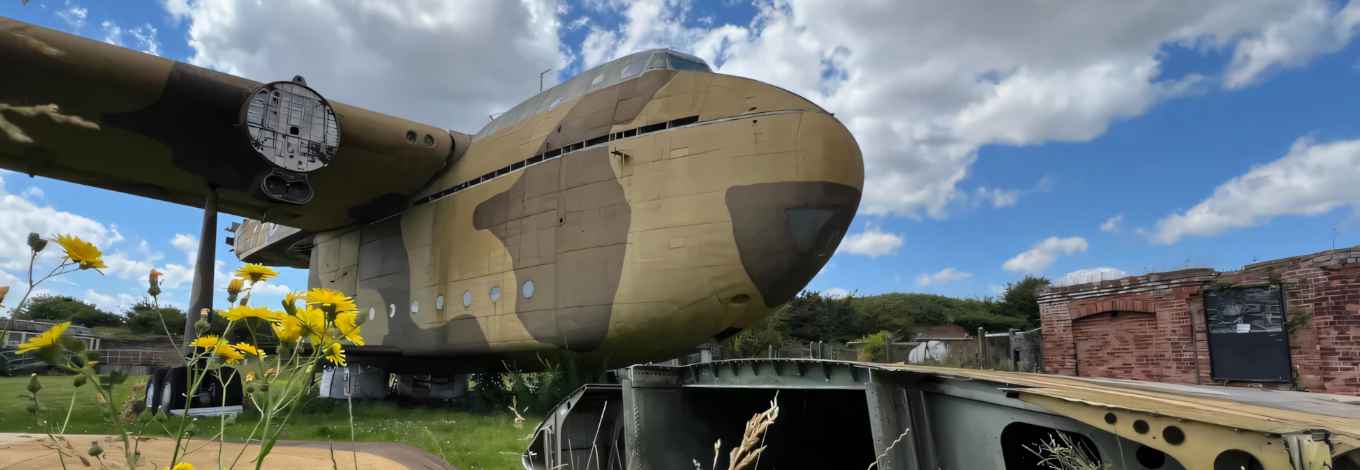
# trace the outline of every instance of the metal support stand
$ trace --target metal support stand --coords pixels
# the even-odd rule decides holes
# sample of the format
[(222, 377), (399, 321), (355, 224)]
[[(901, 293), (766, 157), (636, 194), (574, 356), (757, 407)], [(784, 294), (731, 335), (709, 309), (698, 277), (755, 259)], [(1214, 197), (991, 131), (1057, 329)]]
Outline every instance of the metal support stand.
[(194, 339), (196, 335), (195, 325), (200, 318), (200, 312), (207, 308), (211, 312), (212, 304), (215, 264), (215, 254), (217, 223), (217, 196), (215, 188), (209, 186), (203, 208), (203, 216), (193, 280), (190, 294), (189, 307), (186, 313), (184, 340), (186, 344)]

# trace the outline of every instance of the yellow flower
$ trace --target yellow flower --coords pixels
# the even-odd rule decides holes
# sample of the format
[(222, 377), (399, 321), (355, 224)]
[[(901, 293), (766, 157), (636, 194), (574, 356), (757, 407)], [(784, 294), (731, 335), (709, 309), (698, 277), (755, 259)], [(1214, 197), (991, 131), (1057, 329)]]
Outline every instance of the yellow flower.
[(265, 281), (277, 276), (277, 272), (266, 266), (256, 263), (248, 263), (237, 269), (235, 273), (237, 277), (248, 279), (252, 282), (258, 282)]
[(229, 296), (233, 299), (242, 291), (244, 287), (244, 283), (243, 279), (239, 278), (232, 278), (227, 287), (227, 292)]
[(177, 464), (173, 467), (163, 467), (163, 470), (195, 470), (195, 467), (191, 463), (185, 462)]
[(305, 294), (301, 292), (291, 291), (285, 294), (282, 301), (283, 306), (286, 312), (290, 314), (296, 314), (296, 304), (298, 299), (303, 297)]
[(214, 355), (222, 359), (225, 363), (229, 365), (238, 363), (244, 359), (244, 354), (235, 347), (223, 341), (216, 344), (213, 350)]
[(72, 235), (59, 235), (56, 241), (61, 245), (65, 252), (68, 259), (78, 264), (80, 269), (101, 269), (107, 267), (102, 259), (102, 254), (99, 249), (92, 244)]
[(325, 313), (318, 309), (314, 308), (308, 308), (300, 313), (297, 318), (302, 328), (307, 335), (310, 336), (313, 343), (320, 343), (321, 339), (326, 333)]
[(17, 353), (24, 354), (29, 352), (51, 348), (58, 347), (58, 341), (72, 323), (68, 321), (57, 324), (35, 337), (19, 345)]
[(330, 343), (325, 349), (325, 359), (333, 364), (340, 366), (346, 366), (346, 358), (344, 350), (340, 343)]
[(237, 351), (246, 356), (250, 356), (261, 359), (265, 358), (265, 353), (254, 345), (247, 343), (242, 342), (232, 345)]
[(337, 315), (334, 324), (344, 338), (354, 344), (360, 346), (365, 344), (364, 339), (361, 335), (361, 327), (357, 321), (357, 312), (346, 312)]
[(291, 316), (283, 316), (270, 324), (276, 337), (281, 341), (287, 343), (294, 343), (299, 339), (303, 332), (303, 325), (299, 318)]
[(207, 349), (213, 348), (221, 341), (219, 337), (214, 335), (204, 335), (196, 338), (189, 344), (193, 347)]
[(240, 306), (236, 306), (220, 313), (222, 316), (230, 321), (239, 321), (246, 318), (260, 318), (269, 321), (274, 321), (283, 317), (282, 313), (262, 307)]
[(317, 307), (332, 313), (337, 314), (347, 312), (357, 312), (357, 306), (352, 298), (338, 291), (324, 288), (315, 288), (310, 290), (306, 294), (306, 302), (309, 307)]

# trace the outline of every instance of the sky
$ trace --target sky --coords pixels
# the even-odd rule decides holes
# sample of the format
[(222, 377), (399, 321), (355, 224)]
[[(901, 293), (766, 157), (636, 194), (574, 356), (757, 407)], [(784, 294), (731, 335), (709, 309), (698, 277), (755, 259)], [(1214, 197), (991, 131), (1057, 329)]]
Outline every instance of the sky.
[[(1360, 244), (1360, 94), (1351, 93), (1360, 76), (1360, 4), (1318, 0), (1273, 0), (1093, 2), (987, 1), (920, 2), (811, 0), (629, 1), (468, 0), (298, 1), (274, 0), (2, 0), (0, 15), (267, 82), (300, 75), (329, 98), (459, 131), (476, 132), (493, 115), (538, 92), (539, 73), (547, 68), (549, 85), (607, 60), (645, 48), (666, 47), (697, 54), (720, 72), (750, 77), (795, 91), (834, 112), (855, 134), (866, 163), (865, 199), (841, 248), (808, 288), (834, 295), (921, 292), (964, 297), (996, 296), (1009, 283), (1034, 274), (1068, 284), (1193, 266), (1232, 270), (1253, 262)], [(77, 233), (102, 247), (111, 265), (102, 275), (86, 271), (42, 285), (43, 292), (70, 295), (118, 312), (144, 296), (146, 272), (153, 266), (168, 273), (162, 303), (183, 306), (187, 300), (201, 210), (6, 171), (0, 174), (0, 284), (24, 282), (26, 233)], [(279, 279), (256, 295), (270, 305), (289, 289), (305, 289), (305, 271), (285, 269)], [(218, 230), (218, 297), (236, 262)], [(221, 228), (238, 218), (222, 216)]]

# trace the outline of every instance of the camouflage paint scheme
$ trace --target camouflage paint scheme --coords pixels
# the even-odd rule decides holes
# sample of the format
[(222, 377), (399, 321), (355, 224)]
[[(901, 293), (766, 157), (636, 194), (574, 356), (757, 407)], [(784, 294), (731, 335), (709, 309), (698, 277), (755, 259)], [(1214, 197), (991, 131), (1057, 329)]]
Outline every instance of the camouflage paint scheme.
[[(199, 207), (207, 187), (217, 188), (222, 211), (254, 218), (236, 231), (236, 252), (246, 260), (309, 267), (309, 286), (334, 288), (356, 296), (371, 345), (350, 353), (396, 370), (539, 364), (539, 358), (564, 353), (613, 365), (670, 357), (708, 339), (736, 332), (795, 295), (830, 258), (857, 209), (863, 182), (862, 156), (851, 134), (830, 113), (791, 92), (753, 80), (710, 72), (694, 58), (666, 51), (646, 51), (599, 66), (526, 101), (473, 137), (333, 102), (343, 136), (333, 164), (309, 175), (317, 197), (302, 207), (272, 202), (253, 189), (270, 165), (249, 148), (238, 124), (242, 105), (259, 83), (0, 18), (0, 56), (17, 71), (0, 76), (0, 103), (16, 106), (58, 103), (61, 112), (95, 123), (99, 129), (64, 124), (59, 120), (3, 114), (32, 138), (31, 144), (0, 136), (0, 167)], [(449, 195), (446, 189), (565, 146), (562, 156), (533, 162)]]

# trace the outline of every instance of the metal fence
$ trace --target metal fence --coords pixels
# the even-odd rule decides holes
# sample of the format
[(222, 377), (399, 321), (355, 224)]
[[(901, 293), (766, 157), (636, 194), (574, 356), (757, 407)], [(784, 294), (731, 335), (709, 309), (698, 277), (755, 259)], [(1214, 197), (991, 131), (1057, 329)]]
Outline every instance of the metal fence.
[(956, 367), (1038, 372), (1041, 368), (1041, 332), (1038, 328), (1027, 331), (1014, 330), (992, 333), (979, 329), (977, 336), (958, 338), (917, 338), (911, 341), (896, 341), (885, 344), (880, 357), (872, 358), (867, 354), (862, 354), (864, 345), (856, 342), (840, 343), (819, 341), (809, 342), (793, 342), (770, 346), (761, 354), (739, 354), (716, 343), (706, 343), (694, 352), (663, 363), (676, 365), (706, 362), (716, 360), (758, 357), (765, 358), (801, 358), (855, 361), (872, 361), (892, 363), (907, 363)]

